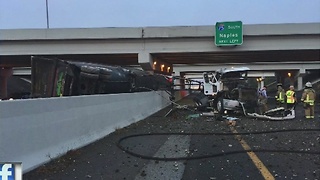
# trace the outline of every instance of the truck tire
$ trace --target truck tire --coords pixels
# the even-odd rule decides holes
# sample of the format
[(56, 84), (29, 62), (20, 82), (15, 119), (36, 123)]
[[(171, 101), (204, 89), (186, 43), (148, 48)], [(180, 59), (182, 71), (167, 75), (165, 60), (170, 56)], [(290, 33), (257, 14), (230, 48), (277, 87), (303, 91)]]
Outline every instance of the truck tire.
[(221, 98), (219, 98), (216, 105), (218, 113), (220, 114), (224, 114), (224, 110), (223, 99)]

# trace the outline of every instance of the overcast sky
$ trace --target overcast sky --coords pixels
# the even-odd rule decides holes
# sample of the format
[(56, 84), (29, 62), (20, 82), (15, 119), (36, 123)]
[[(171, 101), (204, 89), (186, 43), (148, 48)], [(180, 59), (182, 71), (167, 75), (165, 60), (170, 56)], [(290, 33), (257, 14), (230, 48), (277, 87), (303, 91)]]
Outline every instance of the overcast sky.
[[(215, 25), (216, 22), (231, 21), (241, 21), (245, 24), (268, 24), (291, 23), (297, 23), (320, 22), (320, 0), (48, 0), (49, 18), (49, 28), (80, 28), (103, 27), (137, 27), (160, 26), (185, 26), (208, 25)], [(46, 7), (46, 0), (0, 0), (0, 29), (39, 28), (47, 28)]]

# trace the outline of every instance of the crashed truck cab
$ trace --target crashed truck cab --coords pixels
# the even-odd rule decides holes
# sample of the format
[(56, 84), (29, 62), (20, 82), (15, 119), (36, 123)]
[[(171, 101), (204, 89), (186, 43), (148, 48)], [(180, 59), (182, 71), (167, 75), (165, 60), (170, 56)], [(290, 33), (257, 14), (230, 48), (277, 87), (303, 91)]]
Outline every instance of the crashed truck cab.
[(244, 67), (240, 68), (223, 69), (213, 72), (207, 72), (203, 73), (203, 94), (201, 94), (196, 98), (194, 99), (196, 104), (200, 109), (209, 108), (213, 109), (217, 111), (221, 114), (229, 111), (236, 112), (241, 112), (245, 113), (250, 112), (254, 112), (257, 104), (257, 92), (256, 88), (249, 87), (247, 81), (247, 73), (249, 68)]

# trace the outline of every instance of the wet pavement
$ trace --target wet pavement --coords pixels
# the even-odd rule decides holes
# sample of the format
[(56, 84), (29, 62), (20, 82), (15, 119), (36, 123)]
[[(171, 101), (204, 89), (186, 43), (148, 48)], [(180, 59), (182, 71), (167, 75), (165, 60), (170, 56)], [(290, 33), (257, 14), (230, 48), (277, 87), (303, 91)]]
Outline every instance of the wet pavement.
[[(303, 119), (303, 107), (299, 104), (296, 109), (296, 116), (295, 120), (277, 121), (272, 121), (249, 118), (242, 115), (231, 115), (238, 118), (234, 127), (229, 125), (227, 121), (215, 116), (200, 116), (192, 109), (174, 109), (166, 118), (165, 115), (171, 107), (162, 110), (147, 118), (122, 129), (118, 129), (104, 138), (80, 149), (70, 151), (65, 155), (25, 174), (22, 178), (27, 180), (46, 179), (113, 179), (117, 180), (146, 179), (182, 179), (186, 180), (205, 179), (314, 179), (320, 179), (320, 133), (319, 106), (316, 107), (316, 119), (310, 120)], [(181, 105), (189, 105), (194, 103), (189, 99), (185, 99), (177, 103)]]

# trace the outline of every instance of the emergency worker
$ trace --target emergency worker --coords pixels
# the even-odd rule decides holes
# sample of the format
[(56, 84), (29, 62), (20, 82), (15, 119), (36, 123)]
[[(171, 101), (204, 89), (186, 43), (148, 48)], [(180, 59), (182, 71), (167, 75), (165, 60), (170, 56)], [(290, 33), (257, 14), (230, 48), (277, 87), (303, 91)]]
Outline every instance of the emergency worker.
[(260, 107), (260, 111), (262, 115), (263, 114), (267, 111), (268, 111), (267, 98), (268, 98), (267, 93), (266, 86), (265, 86), (259, 91), (259, 95), (258, 99)]
[(277, 92), (275, 97), (276, 101), (276, 104), (277, 108), (282, 107), (286, 106), (285, 105), (285, 92), (283, 88), (281, 83), (278, 83), (277, 86)]
[(290, 86), (288, 91), (286, 91), (286, 97), (287, 109), (294, 109), (296, 102), (296, 95), (294, 90), (294, 86), (292, 85)]
[(315, 90), (312, 89), (312, 84), (309, 82), (308, 81), (305, 85), (305, 88), (301, 98), (301, 102), (303, 102), (303, 106), (305, 110), (305, 118), (308, 119), (314, 119), (314, 108), (316, 95)]

